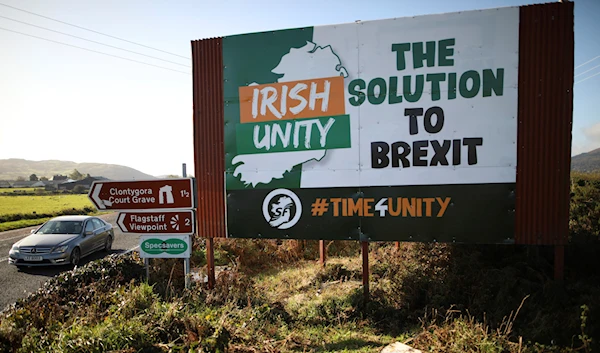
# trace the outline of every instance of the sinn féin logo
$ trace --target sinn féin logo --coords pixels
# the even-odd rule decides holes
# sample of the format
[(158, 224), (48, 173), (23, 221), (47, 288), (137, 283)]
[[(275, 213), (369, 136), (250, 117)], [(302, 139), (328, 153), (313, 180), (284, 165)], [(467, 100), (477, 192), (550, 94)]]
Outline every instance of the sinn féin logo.
[(262, 209), (265, 220), (274, 228), (283, 229), (288, 229), (294, 226), (300, 219), (302, 211), (302, 206), (300, 200), (296, 194), (289, 190), (285, 189), (275, 189), (266, 196), (263, 202)]

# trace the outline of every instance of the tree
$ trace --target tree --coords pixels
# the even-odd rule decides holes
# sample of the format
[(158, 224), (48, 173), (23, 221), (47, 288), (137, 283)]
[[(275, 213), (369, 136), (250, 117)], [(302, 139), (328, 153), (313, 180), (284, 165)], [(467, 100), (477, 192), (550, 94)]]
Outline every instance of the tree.
[(73, 180), (79, 180), (83, 179), (84, 176), (76, 169), (74, 169), (74, 170), (70, 175), (69, 173), (69, 178)]
[(25, 181), (25, 178), (21, 176), (18, 176), (16, 179), (16, 181)]
[(32, 181), (37, 181), (39, 180), (37, 176), (35, 175), (37, 174), (32, 174), (29, 176), (29, 180)]
[(76, 185), (73, 189), (73, 193), (78, 194), (82, 194), (86, 192), (87, 191), (85, 186), (81, 185)]
[(43, 176), (38, 179), (41, 181), (48, 181), (49, 179), (47, 177)]

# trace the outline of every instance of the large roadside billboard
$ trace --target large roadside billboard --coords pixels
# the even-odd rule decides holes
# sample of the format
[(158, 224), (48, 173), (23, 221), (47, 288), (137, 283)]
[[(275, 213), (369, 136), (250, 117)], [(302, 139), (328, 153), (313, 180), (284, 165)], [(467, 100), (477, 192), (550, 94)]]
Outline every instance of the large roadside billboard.
[(194, 117), (193, 122), (198, 208), (197, 221), (199, 237), (387, 240), (565, 245), (568, 237), (571, 137), (573, 114), (574, 32), (574, 2), (555, 2), (522, 6), (284, 30), (192, 40)]
[(238, 35), (223, 38), (224, 126), (227, 220), (228, 237), (440, 241), (501, 243), (513, 241), (516, 172), (519, 45), (519, 7), (363, 22)]

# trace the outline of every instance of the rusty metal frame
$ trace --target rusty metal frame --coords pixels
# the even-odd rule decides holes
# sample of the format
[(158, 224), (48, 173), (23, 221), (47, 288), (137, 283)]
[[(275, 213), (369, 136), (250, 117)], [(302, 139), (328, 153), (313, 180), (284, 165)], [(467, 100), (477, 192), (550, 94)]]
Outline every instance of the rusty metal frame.
[(515, 240), (516, 244), (559, 245), (567, 243), (569, 215), (571, 144), (574, 66), (574, 4), (570, 2), (556, 2), (544, 4), (521, 6), (520, 11), (519, 45), (518, 136), (515, 231)]
[(224, 118), (223, 95), (223, 68), (222, 37), (192, 41), (193, 83), (193, 98), (194, 104), (193, 125), (195, 172), (198, 201), (197, 222), (198, 236), (206, 238), (221, 238), (226, 236), (225, 215), (224, 156)]

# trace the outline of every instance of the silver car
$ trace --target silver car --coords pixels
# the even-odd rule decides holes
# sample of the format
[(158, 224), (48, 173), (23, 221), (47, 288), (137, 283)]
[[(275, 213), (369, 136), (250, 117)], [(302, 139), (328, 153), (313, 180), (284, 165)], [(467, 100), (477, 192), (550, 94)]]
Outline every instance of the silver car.
[(29, 235), (14, 244), (9, 252), (9, 264), (20, 266), (40, 266), (69, 264), (78, 265), (83, 257), (100, 250), (110, 251), (114, 238), (114, 231), (112, 225), (95, 216), (80, 215), (76, 216), (59, 216), (48, 221)]

